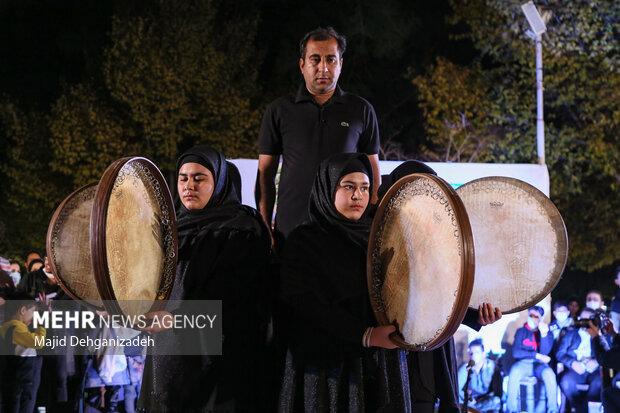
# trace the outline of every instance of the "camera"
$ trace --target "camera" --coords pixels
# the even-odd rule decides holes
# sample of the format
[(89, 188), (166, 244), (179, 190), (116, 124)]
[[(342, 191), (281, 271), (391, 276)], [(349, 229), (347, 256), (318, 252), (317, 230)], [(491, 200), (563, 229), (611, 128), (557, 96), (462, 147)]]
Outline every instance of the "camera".
[(608, 332), (610, 328), (613, 328), (612, 322), (609, 316), (604, 310), (598, 309), (593, 317), (588, 319), (580, 319), (575, 321), (574, 326), (576, 328), (582, 328), (580, 327), (589, 328), (589, 322), (592, 321), (595, 326), (604, 333)]

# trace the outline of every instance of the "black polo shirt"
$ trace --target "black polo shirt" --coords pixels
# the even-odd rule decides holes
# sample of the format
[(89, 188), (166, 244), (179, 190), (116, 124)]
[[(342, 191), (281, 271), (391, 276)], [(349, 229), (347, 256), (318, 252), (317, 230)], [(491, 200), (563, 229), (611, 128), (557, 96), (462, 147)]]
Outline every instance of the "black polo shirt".
[(259, 136), (259, 154), (283, 155), (283, 162), (278, 190), (278, 198), (276, 212), (276, 228), (286, 235), (308, 218), (308, 200), (319, 163), (333, 154), (358, 152), (370, 154), (379, 154), (379, 131), (375, 113), (371, 104), (361, 97), (342, 91), (338, 85), (332, 97), (322, 106), (317, 104), (303, 83), (296, 93), (279, 98), (269, 105), (264, 115)]

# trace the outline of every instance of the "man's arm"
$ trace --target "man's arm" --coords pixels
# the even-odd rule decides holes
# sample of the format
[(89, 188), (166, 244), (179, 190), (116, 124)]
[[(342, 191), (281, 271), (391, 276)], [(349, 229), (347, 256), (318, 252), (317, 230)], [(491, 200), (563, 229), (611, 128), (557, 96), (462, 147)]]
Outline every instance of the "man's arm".
[(255, 200), (257, 208), (270, 229), (272, 229), (272, 219), (276, 193), (275, 180), (279, 163), (280, 155), (271, 155), (259, 154), (258, 170), (255, 191)]
[(378, 190), (381, 183), (381, 175), (379, 167), (379, 157), (377, 153), (373, 155), (368, 155), (373, 171), (373, 181), (374, 183), (372, 196), (371, 203), (374, 204), (378, 202)]

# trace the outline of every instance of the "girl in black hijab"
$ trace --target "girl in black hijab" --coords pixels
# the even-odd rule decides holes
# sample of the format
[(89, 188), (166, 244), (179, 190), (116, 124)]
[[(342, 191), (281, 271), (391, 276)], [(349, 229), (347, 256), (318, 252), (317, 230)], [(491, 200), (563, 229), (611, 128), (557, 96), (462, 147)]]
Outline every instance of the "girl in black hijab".
[[(227, 411), (258, 412), (264, 410), (259, 401), (261, 391), (266, 391), (259, 384), (261, 354), (266, 318), (263, 299), (266, 270), (269, 258), (270, 238), (266, 225), (255, 209), (240, 204), (240, 186), (238, 170), (214, 149), (204, 145), (192, 148), (179, 157), (177, 167), (178, 179), (177, 188), (181, 203), (177, 213), (179, 250), (177, 272), (170, 300), (222, 300), (223, 334), (224, 338), (221, 356), (154, 356), (148, 365), (139, 404), (149, 412), (196, 412)], [(180, 333), (168, 331), (157, 334), (156, 339), (185, 340)]]
[[(438, 398), (440, 402), (439, 413), (456, 413), (460, 411), (459, 406), (456, 358), (454, 340), (450, 339), (442, 346), (434, 350), (425, 352), (418, 352), (412, 351), (407, 354), (407, 365), (412, 406), (413, 411), (417, 413), (431, 413), (435, 411), (435, 403)], [(404, 162), (393, 170), (391, 174), (382, 176), (382, 184), (378, 191), (380, 201), (391, 187), (400, 179), (411, 174), (418, 173), (438, 175), (433, 169), (421, 162), (414, 160)], [(502, 315), (498, 308), (494, 310), (491, 304), (486, 303), (477, 311), (468, 309), (465, 318), (462, 323), (478, 331), (482, 326), (497, 321)]]
[(322, 162), (317, 173), (311, 193), (309, 208), (310, 220), (294, 230), (287, 239), (282, 258), (281, 298), (287, 307), (284, 328), (288, 333), (288, 346), (283, 383), (280, 394), (279, 410), (283, 412), (354, 412), (377, 411), (397, 396), (389, 393), (385, 369), (381, 368), (384, 355), (379, 354), (376, 347), (395, 348), (388, 335), (396, 329), (392, 326), (376, 326), (369, 300), (366, 281), (366, 253), (371, 220), (367, 217), (367, 209), (372, 190), (372, 169), (367, 156), (363, 154), (337, 154)]

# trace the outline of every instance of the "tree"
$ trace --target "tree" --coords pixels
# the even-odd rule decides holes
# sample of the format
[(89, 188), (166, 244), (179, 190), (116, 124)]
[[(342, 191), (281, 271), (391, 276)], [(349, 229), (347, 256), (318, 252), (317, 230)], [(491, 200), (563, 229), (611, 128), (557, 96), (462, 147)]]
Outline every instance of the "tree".
[[(91, 82), (70, 86), (54, 105), (51, 122), (52, 142), (56, 155), (53, 166), (56, 170), (66, 173), (74, 171), (76, 185), (100, 175), (107, 164), (120, 156), (139, 155), (153, 159), (162, 170), (173, 171), (179, 152), (197, 143), (209, 143), (230, 157), (253, 156), (260, 113), (251, 103), (256, 94), (253, 43), (257, 18), (241, 13), (231, 16), (233, 9), (220, 7), (223, 1), (198, 1), (158, 0), (154, 6), (136, 14), (135, 10), (129, 9), (114, 16), (109, 45), (105, 50), (101, 72), (94, 74)], [(223, 13), (229, 16), (224, 22), (219, 20)]]
[(33, 248), (44, 251), (48, 223), (58, 203), (70, 190), (62, 174), (54, 173), (48, 164), (51, 156), (46, 116), (36, 111), (24, 112), (6, 97), (0, 103), (0, 122), (5, 159), (0, 166), (0, 176), (2, 183), (0, 194), (3, 200), (0, 204), (0, 226), (4, 228), (5, 235), (4, 240), (0, 240), (0, 247), (4, 256), (23, 259), (22, 253)]
[[(620, 208), (620, 147), (617, 136), (620, 125), (620, 112), (616, 104), (620, 99), (620, 68), (618, 64), (618, 30), (619, 6), (612, 1), (597, 2), (577, 1), (570, 7), (566, 7), (565, 2), (548, 0), (542, 9), (549, 31), (544, 36), (546, 158), (551, 180), (551, 197), (560, 209), (568, 227), (570, 250), (570, 266), (593, 271), (618, 259), (620, 218), (615, 212)], [(415, 77), (414, 82), (420, 90), (425, 117), (425, 125), (431, 144), (425, 151), (444, 154), (451, 141), (462, 143), (467, 140), (486, 143), (476, 155), (481, 161), (525, 163), (535, 160), (535, 100), (534, 43), (524, 35), (528, 25), (516, 0), (472, 0), (451, 2), (454, 12), (453, 23), (466, 23), (470, 29), (466, 34), (479, 51), (479, 56), (467, 67), (454, 65), (441, 58), (426, 75)], [(467, 122), (461, 130), (454, 130), (455, 121), (460, 113)]]

